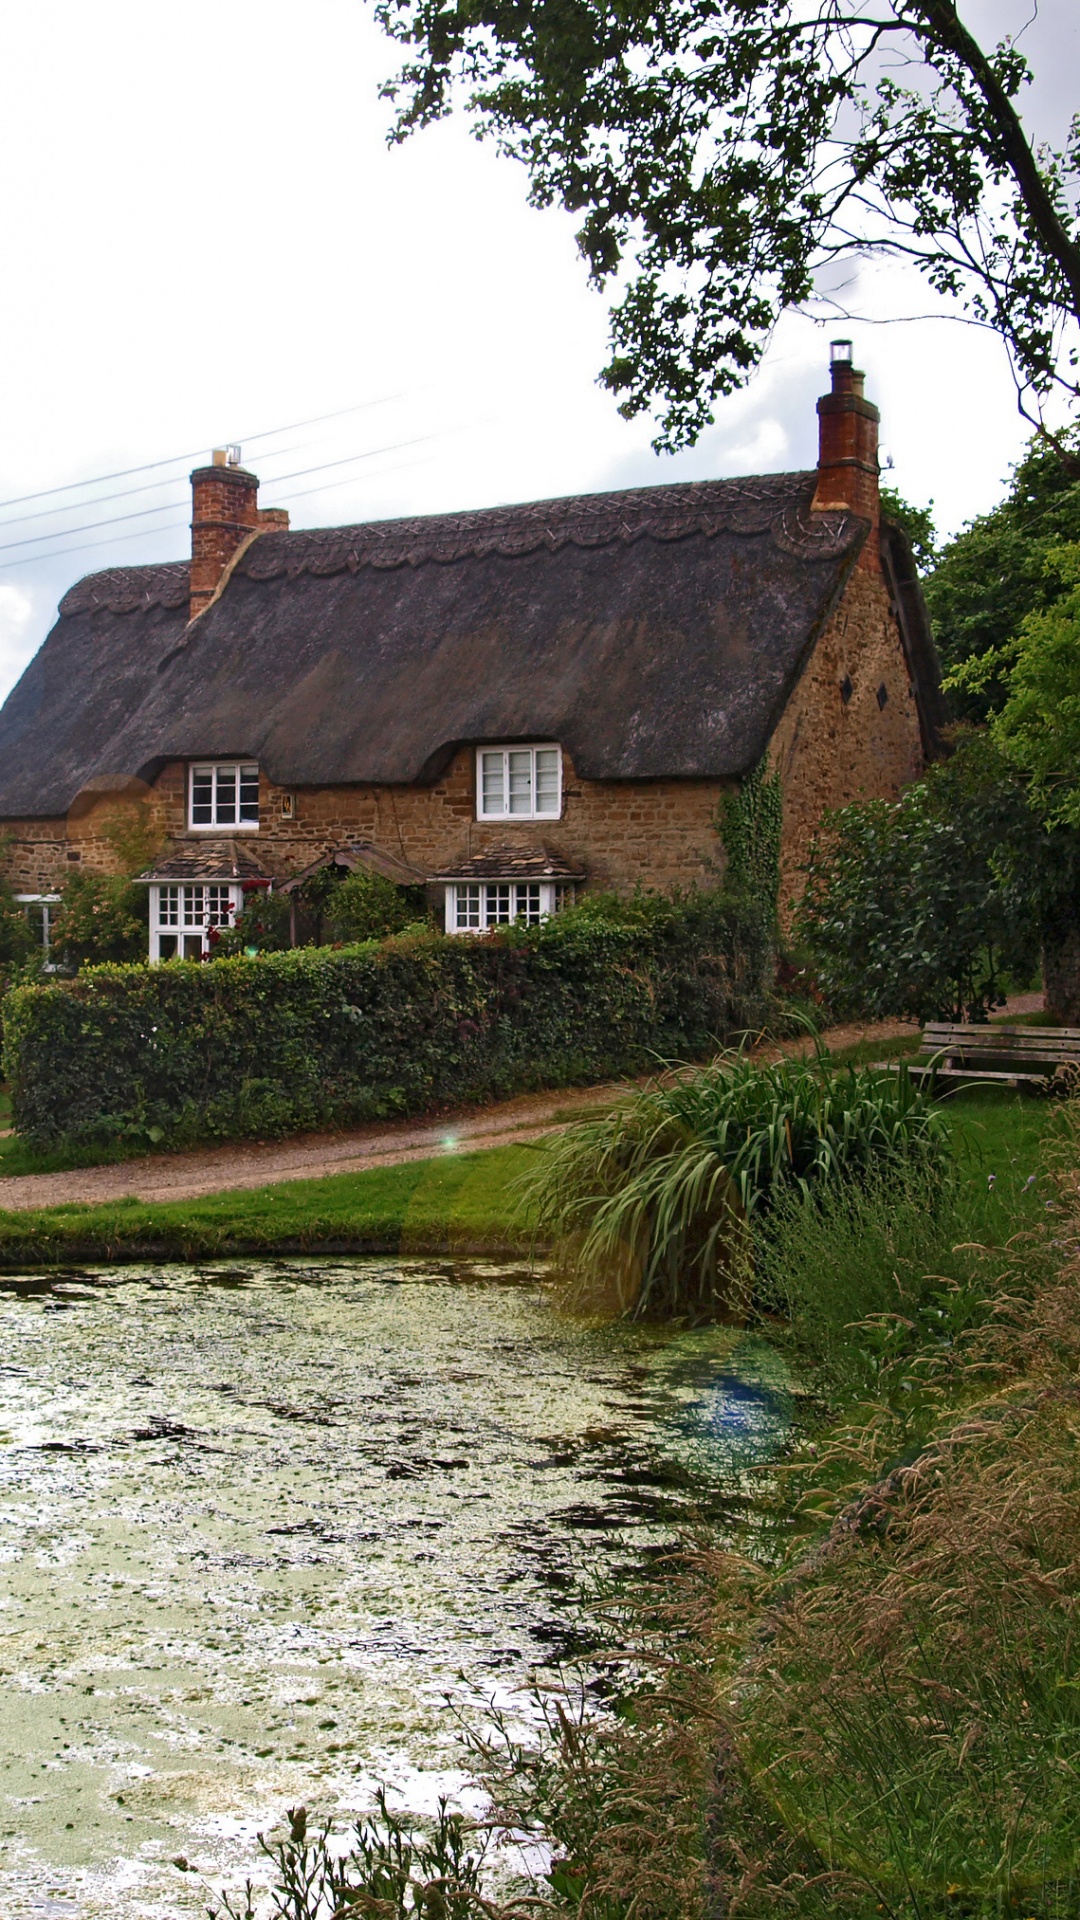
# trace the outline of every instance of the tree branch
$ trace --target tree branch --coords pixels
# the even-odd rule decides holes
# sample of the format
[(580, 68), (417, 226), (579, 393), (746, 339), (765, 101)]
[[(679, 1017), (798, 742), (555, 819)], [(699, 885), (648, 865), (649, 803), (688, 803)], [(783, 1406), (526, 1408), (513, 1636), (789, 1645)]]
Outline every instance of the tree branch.
[(983, 97), (1033, 226), (1049, 256), (1057, 263), (1068, 287), (1074, 314), (1080, 321), (1080, 247), (1069, 235), (1042, 176), (1016, 110), (984, 52), (960, 20), (953, 0), (913, 0), (913, 10), (925, 17), (942, 45), (964, 64)]

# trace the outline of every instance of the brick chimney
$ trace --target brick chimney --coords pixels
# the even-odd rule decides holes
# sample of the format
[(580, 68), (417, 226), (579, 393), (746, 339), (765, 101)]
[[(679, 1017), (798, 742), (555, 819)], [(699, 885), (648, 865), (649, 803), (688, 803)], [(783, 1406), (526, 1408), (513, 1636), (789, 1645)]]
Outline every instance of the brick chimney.
[(851, 341), (838, 340), (831, 342), (831, 391), (818, 399), (819, 437), (818, 479), (812, 505), (815, 510), (846, 509), (870, 521), (872, 534), (862, 552), (871, 556), (869, 563), (876, 565), (879, 510), (878, 423), (879, 409), (863, 397), (864, 374), (853, 367)]
[(237, 547), (260, 525), (257, 477), (239, 466), (239, 449), (215, 449), (212, 465), (192, 471), (192, 548), (190, 582), (190, 618), (194, 618), (209, 604)]

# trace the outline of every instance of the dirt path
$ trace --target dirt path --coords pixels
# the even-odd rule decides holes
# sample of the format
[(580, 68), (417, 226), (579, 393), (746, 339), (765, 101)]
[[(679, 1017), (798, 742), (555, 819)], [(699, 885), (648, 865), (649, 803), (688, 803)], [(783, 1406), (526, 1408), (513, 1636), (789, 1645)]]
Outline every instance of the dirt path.
[[(578, 1113), (610, 1102), (626, 1089), (626, 1081), (587, 1088), (521, 1096), (481, 1109), (465, 1109), (432, 1119), (377, 1123), (344, 1132), (299, 1135), (285, 1141), (237, 1143), (174, 1154), (156, 1154), (117, 1164), (61, 1172), (0, 1178), (0, 1210), (15, 1211), (69, 1204), (102, 1204), (128, 1198), (149, 1202), (188, 1200), (223, 1191), (254, 1188), (430, 1158), (457, 1150), (471, 1151), (533, 1140), (561, 1126)], [(823, 1037), (829, 1048), (840, 1049), (871, 1037), (883, 1041), (914, 1032), (910, 1023), (892, 1022), (831, 1028)], [(813, 1042), (803, 1039), (763, 1048), (762, 1057), (805, 1053)], [(1019, 1015), (1037, 1009), (1041, 997), (1028, 995), (1009, 1003), (1008, 1011)]]

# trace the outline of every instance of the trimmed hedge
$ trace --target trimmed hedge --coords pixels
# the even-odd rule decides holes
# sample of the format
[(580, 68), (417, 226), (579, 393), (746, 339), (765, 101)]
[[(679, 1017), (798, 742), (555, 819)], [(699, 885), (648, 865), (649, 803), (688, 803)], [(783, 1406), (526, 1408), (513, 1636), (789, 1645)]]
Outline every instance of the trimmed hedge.
[(413, 934), (343, 950), (312, 949), (199, 963), (103, 966), (85, 971), (71, 982), (15, 987), (4, 1001), (4, 1060), (17, 1132), (35, 1148), (111, 1143), (180, 1146), (207, 1139), (277, 1135), (587, 1081), (709, 1051), (720, 1036), (761, 1022), (771, 984), (772, 940), (767, 917), (724, 895), (700, 894), (676, 902), (651, 896), (626, 904), (590, 901), (534, 930), (507, 929), (482, 939)]

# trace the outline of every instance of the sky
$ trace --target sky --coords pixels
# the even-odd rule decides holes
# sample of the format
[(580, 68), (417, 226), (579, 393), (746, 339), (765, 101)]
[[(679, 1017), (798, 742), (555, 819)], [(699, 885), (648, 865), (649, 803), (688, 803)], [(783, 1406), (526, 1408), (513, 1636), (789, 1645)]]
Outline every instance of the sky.
[[(894, 266), (868, 271), (857, 292), (867, 320), (848, 327), (786, 317), (752, 385), (717, 408), (716, 423), (689, 453), (655, 456), (649, 421), (624, 422), (595, 379), (608, 354), (606, 298), (588, 286), (569, 215), (528, 208), (525, 171), (475, 140), (461, 117), (388, 149), (389, 106), (377, 96), (398, 55), (375, 28), (368, 0), (93, 0), (0, 0), (0, 698), (48, 633), (59, 597), (83, 572), (187, 554), (190, 468), (230, 442), (262, 480), (261, 503), (289, 506), (294, 526), (342, 523), (674, 480), (811, 466), (816, 456), (815, 396), (826, 387), (829, 335), (850, 333), (881, 418), (893, 484), (951, 531), (994, 504), (1027, 436), (1003, 349), (993, 337), (925, 314), (931, 303), (921, 278)], [(1062, 136), (1080, 72), (1080, 9), (1073, 0), (969, 0), (963, 15), (982, 34), (1019, 30), (1040, 79), (1024, 102), (1034, 132)], [(31, 500), (23, 497), (152, 464), (157, 469)]]

